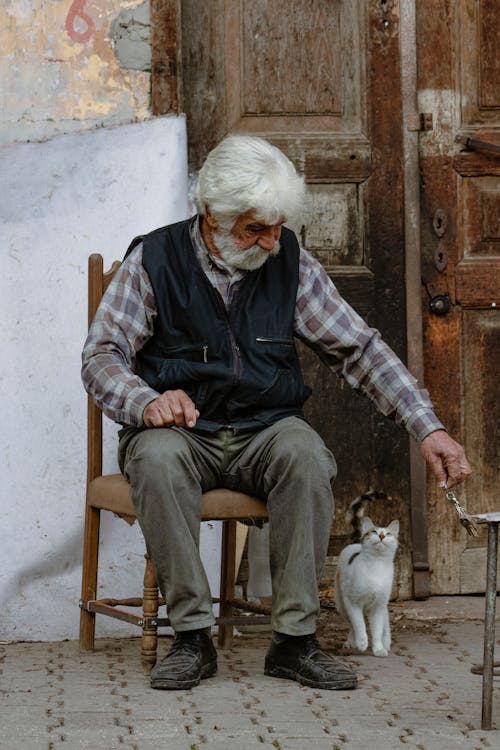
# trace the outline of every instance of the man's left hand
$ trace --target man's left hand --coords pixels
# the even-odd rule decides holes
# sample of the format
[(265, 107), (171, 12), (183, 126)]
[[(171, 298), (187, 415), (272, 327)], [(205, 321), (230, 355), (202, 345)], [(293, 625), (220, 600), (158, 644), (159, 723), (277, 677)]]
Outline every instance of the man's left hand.
[(466, 457), (463, 447), (449, 436), (444, 430), (436, 430), (428, 435), (422, 442), (420, 447), (422, 454), (437, 480), (440, 486), (450, 489), (461, 483), (470, 475), (472, 470)]

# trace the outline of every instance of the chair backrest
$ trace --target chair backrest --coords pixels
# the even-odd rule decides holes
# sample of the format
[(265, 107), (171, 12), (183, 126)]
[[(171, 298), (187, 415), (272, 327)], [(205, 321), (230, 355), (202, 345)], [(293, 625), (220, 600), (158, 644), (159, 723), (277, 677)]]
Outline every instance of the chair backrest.
[[(91, 396), (88, 397), (87, 418), (87, 482), (91, 481), (102, 474), (102, 411), (94, 402)], [(120, 261), (115, 261), (109, 270), (104, 273), (103, 259), (102, 255), (96, 253), (89, 256), (88, 273), (88, 325), (89, 328), (106, 289), (121, 265)]]

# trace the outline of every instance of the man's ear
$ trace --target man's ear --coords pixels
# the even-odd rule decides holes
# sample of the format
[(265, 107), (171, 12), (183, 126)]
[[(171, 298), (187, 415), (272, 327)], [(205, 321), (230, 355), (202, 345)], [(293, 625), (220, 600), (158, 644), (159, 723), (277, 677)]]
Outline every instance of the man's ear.
[(204, 217), (209, 227), (212, 231), (217, 231), (219, 228), (219, 224), (210, 211), (210, 210), (207, 205), (205, 208), (205, 212)]

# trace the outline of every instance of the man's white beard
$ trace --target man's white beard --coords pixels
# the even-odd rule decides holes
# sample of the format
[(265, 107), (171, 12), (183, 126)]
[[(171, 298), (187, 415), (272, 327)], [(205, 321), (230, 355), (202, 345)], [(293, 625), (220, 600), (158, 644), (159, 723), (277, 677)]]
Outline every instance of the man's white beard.
[(213, 241), (222, 259), (231, 266), (240, 270), (251, 271), (256, 270), (262, 266), (270, 256), (278, 255), (280, 249), (280, 245), (278, 240), (271, 251), (266, 250), (256, 245), (244, 250), (239, 247), (229, 230), (221, 230), (213, 233)]

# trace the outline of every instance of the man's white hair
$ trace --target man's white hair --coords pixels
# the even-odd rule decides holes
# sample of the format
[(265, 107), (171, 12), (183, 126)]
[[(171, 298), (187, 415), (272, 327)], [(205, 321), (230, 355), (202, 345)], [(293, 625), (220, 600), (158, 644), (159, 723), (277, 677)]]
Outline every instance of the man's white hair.
[(209, 153), (200, 171), (196, 191), (196, 202), (199, 213), (204, 215), (208, 208), (221, 227), (232, 228), (235, 218), (253, 210), (256, 219), (270, 225), (275, 224), (283, 220), (291, 220), (303, 207), (305, 196), (305, 186), (303, 178), (298, 175), (291, 161), (277, 148), (260, 137), (242, 135), (229, 135)]

